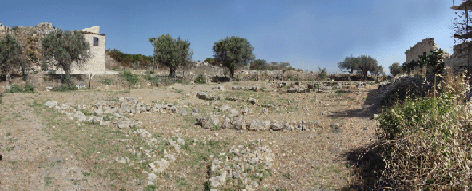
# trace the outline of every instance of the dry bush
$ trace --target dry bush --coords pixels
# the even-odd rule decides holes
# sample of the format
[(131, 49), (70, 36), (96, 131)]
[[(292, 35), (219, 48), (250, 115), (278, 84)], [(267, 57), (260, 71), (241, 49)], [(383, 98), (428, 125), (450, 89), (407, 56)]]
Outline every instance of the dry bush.
[(469, 115), (466, 111), (467, 107), (456, 104), (456, 97), (444, 94), (438, 98), (426, 98), (407, 101), (401, 105), (397, 105), (392, 109), (382, 114), (378, 119), (380, 123), (380, 129), (379, 136), (386, 146), (383, 146), (383, 159), (385, 163), (385, 167), (377, 183), (377, 188), (391, 188), (397, 190), (412, 190), (425, 189), (429, 190), (458, 189), (462, 190), (470, 187), (471, 181), (470, 168), (472, 164), (472, 158), (471, 154), (472, 148), (471, 141), (470, 122), (468, 121)]

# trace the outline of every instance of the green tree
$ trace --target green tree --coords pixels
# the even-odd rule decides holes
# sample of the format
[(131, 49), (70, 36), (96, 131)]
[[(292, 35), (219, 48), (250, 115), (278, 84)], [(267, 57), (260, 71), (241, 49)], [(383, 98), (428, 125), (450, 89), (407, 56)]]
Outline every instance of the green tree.
[(400, 66), (399, 62), (395, 62), (390, 66), (389, 67), (390, 73), (391, 73), (394, 78), (397, 75), (402, 73), (402, 66)]
[(247, 66), (249, 62), (253, 60), (255, 57), (253, 53), (254, 48), (251, 45), (245, 38), (241, 38), (233, 36), (231, 37), (227, 37), (223, 39), (218, 42), (215, 42), (214, 47), (213, 45), (214, 56), (217, 62), (221, 62), (224, 66), (228, 68), (230, 72), (230, 78), (232, 79), (234, 75), (236, 69), (242, 66)]
[(367, 76), (370, 71), (371, 74), (375, 74), (379, 69), (379, 66), (377, 60), (371, 57), (372, 56), (362, 55), (357, 57), (353, 57), (351, 54), (351, 57), (346, 57), (344, 61), (345, 62), (340, 62), (339, 61), (338, 66), (341, 70), (345, 70), (345, 72), (349, 72), (351, 74), (355, 72), (359, 74), (363, 75), (364, 79), (367, 80)]
[(369, 71), (372, 75), (378, 68), (378, 63), (376, 59), (370, 57), (370, 54), (369, 56), (365, 55), (361, 55), (361, 56), (357, 58), (358, 62), (358, 66), (357, 73), (361, 74), (363, 75), (365, 80), (367, 80), (367, 75)]
[(165, 66), (169, 67), (170, 71), (170, 76), (175, 76), (175, 72), (177, 68), (185, 65), (192, 60), (192, 56), (193, 52), (189, 48), (190, 44), (187, 40), (183, 41), (179, 37), (176, 39), (172, 38), (169, 34), (159, 36), (158, 38), (149, 38), (150, 41), (154, 47), (154, 56), (155, 60)]
[(356, 69), (357, 71), (358, 67), (358, 58), (356, 58), (351, 55), (351, 57), (346, 57), (343, 62), (339, 62), (338, 64), (338, 68), (339, 68), (345, 72), (348, 72), (349, 74), (353, 74)]
[(85, 41), (85, 38), (81, 31), (69, 31), (67, 30), (63, 31), (59, 29), (48, 34), (42, 41), (42, 45), (44, 53), (44, 57), (50, 59), (54, 59), (56, 64), (63, 69), (66, 75), (65, 81), (62, 82), (71, 85), (70, 78), (70, 74), (73, 61), (79, 66), (83, 65), (83, 61), (87, 60), (90, 56), (88, 52), (89, 48), (89, 43)]
[(9, 34), (7, 34), (5, 38), (0, 39), (0, 66), (1, 72), (7, 76), (7, 80), (9, 80), (9, 76), (14, 69), (18, 69), (22, 64), (22, 62), (24, 62), (22, 51), (22, 49), (17, 40)]
[(250, 64), (250, 69), (253, 70), (267, 70), (269, 66), (266, 61), (266, 60), (261, 59), (257, 59), (253, 61)]

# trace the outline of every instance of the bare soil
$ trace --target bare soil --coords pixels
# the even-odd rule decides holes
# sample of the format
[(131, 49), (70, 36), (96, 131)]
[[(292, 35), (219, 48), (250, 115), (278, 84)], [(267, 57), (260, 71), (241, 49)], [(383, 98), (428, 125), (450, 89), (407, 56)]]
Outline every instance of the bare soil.
[[(0, 153), (3, 157), (0, 163), (0, 190), (138, 190), (149, 187), (146, 172), (150, 172), (149, 167), (140, 161), (130, 149), (148, 148), (143, 138), (136, 136), (135, 129), (119, 129), (115, 126), (101, 126), (96, 124), (80, 123), (70, 119), (64, 114), (43, 105), (47, 101), (56, 101), (76, 107), (80, 105), (92, 105), (103, 100), (116, 100), (119, 96), (132, 97), (145, 104), (151, 104), (153, 100), (162, 103), (173, 103), (186, 110), (190, 114), (185, 116), (171, 113), (141, 113), (127, 117), (143, 122), (142, 128), (151, 133), (157, 140), (184, 138), (188, 144), (164, 172), (160, 174), (154, 183), (156, 190), (206, 190), (209, 177), (208, 166), (211, 162), (211, 158), (221, 153), (227, 153), (232, 146), (245, 145), (256, 142), (271, 149), (274, 154), (270, 175), (261, 180), (256, 190), (274, 190), (278, 189), (297, 190), (336, 189), (348, 188), (358, 184), (359, 177), (353, 173), (356, 169), (347, 158), (348, 153), (371, 144), (375, 139), (374, 135), (377, 123), (372, 117), (378, 110), (375, 101), (376, 86), (369, 86), (365, 89), (357, 89), (349, 93), (300, 93), (258, 92), (246, 90), (231, 90), (232, 85), (247, 86), (271, 86), (266, 82), (229, 82), (220, 84), (213, 83), (202, 85), (182, 85), (178, 84), (166, 87), (124, 90), (105, 90), (105, 88), (66, 92), (42, 92), (30, 94), (5, 94), (0, 105)], [(244, 117), (244, 121), (317, 121), (321, 126), (307, 131), (294, 132), (271, 131), (239, 131), (232, 129), (223, 129), (215, 131), (201, 128), (190, 113), (192, 108), (199, 108), (204, 116), (210, 114), (229, 115), (217, 109), (226, 104), (238, 110), (246, 108), (252, 109), (252, 113)], [(196, 93), (201, 91), (221, 97), (255, 98), (261, 103), (272, 103), (280, 107), (270, 108), (268, 114), (262, 113), (262, 108), (243, 101), (230, 101), (224, 100), (206, 101), (196, 98)], [(219, 189), (239, 190), (240, 185), (229, 183)], [(124, 164), (115, 162), (115, 157), (129, 157), (131, 162)], [(217, 86), (225, 86), (225, 91), (211, 90)], [(338, 123), (341, 128), (331, 128), (332, 123)], [(169, 146), (164, 144), (160, 148), (169, 150)], [(162, 157), (158, 156), (147, 160), (157, 160)]]

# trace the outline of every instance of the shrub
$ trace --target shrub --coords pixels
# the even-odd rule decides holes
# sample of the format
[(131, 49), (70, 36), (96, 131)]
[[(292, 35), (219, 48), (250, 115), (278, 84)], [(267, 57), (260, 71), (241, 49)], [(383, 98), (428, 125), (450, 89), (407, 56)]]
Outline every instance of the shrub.
[(108, 78), (104, 78), (104, 79), (100, 81), (102, 85), (111, 85), (113, 81), (112, 79)]
[(389, 86), (387, 90), (381, 97), (380, 101), (382, 105), (390, 106), (395, 104), (398, 101), (402, 101), (408, 98), (423, 97), (432, 89), (432, 85), (429, 84), (423, 77), (419, 75), (415, 75), (414, 77), (403, 77), (398, 80)]
[(144, 73), (147, 74), (155, 74), (155, 71), (153, 70), (148, 70)]
[(74, 85), (70, 84), (63, 84), (59, 86), (53, 88), (52, 91), (64, 92), (66, 91), (75, 90), (78, 88)]
[(42, 62), (41, 67), (41, 68), (43, 71), (47, 71), (49, 66), (48, 65), (46, 62)]
[(137, 84), (139, 81), (138, 77), (136, 77), (138, 76), (133, 74), (129, 71), (125, 71), (121, 73), (120, 72), (119, 77), (120, 77), (127, 81), (128, 81), (129, 85), (131, 86)]
[(203, 74), (199, 74), (196, 79), (195, 82), (195, 83), (200, 84), (205, 84), (206, 82), (206, 80)]
[(472, 148), (470, 139), (471, 135), (470, 131), (471, 123), (463, 120), (468, 118), (468, 112), (461, 106), (454, 104), (456, 100), (449, 95), (444, 94), (437, 98), (419, 98), (405, 101), (402, 105), (397, 104), (391, 109), (380, 115), (377, 119), (380, 123), (380, 129), (379, 136), (380, 140), (384, 142), (382, 153), (384, 159), (385, 165), (377, 186), (382, 187), (392, 187), (399, 190), (414, 190), (423, 189), (442, 190), (446, 189), (453, 190), (464, 190), (464, 183), (471, 178), (469, 172), (472, 156), (470, 151)]
[(152, 77), (150, 76), (152, 75), (148, 74), (144, 76), (145, 79), (149, 81), (154, 85), (157, 85), (160, 80), (159, 81), (159, 76), (155, 75), (157, 76)]
[(34, 86), (29, 84), (27, 84), (23, 87), (16, 85), (12, 85), (10, 89), (11, 90), (6, 90), (5, 93), (34, 93)]

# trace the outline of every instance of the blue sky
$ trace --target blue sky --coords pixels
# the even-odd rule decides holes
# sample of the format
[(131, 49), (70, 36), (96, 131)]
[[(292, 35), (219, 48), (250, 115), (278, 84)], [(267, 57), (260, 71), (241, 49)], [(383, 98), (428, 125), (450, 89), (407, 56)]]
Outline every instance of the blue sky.
[[(246, 1), (191, 1), (175, 0), (153, 1), (78, 1), (74, 2), (60, 1), (40, 1), (0, 0), (0, 21), (6, 26), (34, 26), (42, 22), (51, 22), (55, 27), (67, 30), (79, 30), (93, 26), (101, 26), (100, 33), (106, 34), (106, 49), (117, 49), (126, 53), (151, 55), (153, 49), (147, 38), (168, 34), (175, 38), (180, 37), (189, 41), (193, 52), (193, 61), (202, 60), (213, 56), (212, 48), (214, 43), (228, 36), (236, 36), (247, 38), (254, 48), (255, 57), (272, 62), (290, 62), (293, 67), (308, 70), (317, 70), (324, 67), (331, 73), (340, 73), (337, 64), (347, 56), (372, 55), (389, 74), (388, 67), (394, 62), (404, 63), (405, 59), (405, 51), (424, 38), (434, 38), (439, 47), (451, 53), (454, 42), (452, 35), (452, 21), (456, 15), (450, 8), (453, 4), (453, 0), (410, 0), (380, 1), (368, 0), (349, 1), (345, 0), (267, 1), (254, 0)], [(455, 0), (455, 5), (459, 4), (460, 0)]]

